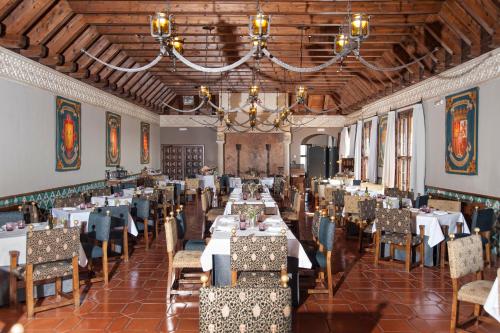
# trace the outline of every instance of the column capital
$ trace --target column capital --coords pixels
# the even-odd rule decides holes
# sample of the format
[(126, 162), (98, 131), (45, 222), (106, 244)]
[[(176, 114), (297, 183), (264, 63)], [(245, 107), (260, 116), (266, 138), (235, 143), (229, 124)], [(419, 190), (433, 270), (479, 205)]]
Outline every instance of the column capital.
[(291, 142), (291, 133), (289, 132), (284, 132), (283, 135), (283, 142), (286, 144), (290, 144)]

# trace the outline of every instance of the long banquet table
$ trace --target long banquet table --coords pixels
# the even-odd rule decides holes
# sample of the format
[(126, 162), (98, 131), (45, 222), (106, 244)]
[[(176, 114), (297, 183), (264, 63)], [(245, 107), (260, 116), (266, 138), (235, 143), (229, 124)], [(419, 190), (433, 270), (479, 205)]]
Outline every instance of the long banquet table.
[[(230, 237), (231, 229), (237, 226), (239, 217), (235, 215), (231, 215), (231, 207), (232, 201), (240, 203), (255, 204), (262, 203), (262, 201), (245, 201), (241, 200), (241, 187), (234, 189), (225, 210), (224, 215), (219, 216), (214, 222), (211, 229), (212, 234), (211, 239), (201, 256), (201, 263), (204, 271), (212, 270), (212, 283), (219, 286), (230, 285), (231, 281), (230, 256)], [(311, 268), (312, 264), (301, 244), (287, 227), (280, 215), (276, 215), (265, 218), (267, 219), (263, 222), (269, 225), (268, 231), (259, 231), (258, 228), (247, 228), (247, 230), (243, 231), (237, 229), (237, 235), (245, 235), (254, 234), (258, 236), (273, 235), (279, 235), (281, 232), (281, 228), (285, 228), (288, 241), (288, 272), (291, 277), (290, 281), (290, 285), (292, 289), (294, 304), (298, 304), (299, 294), (298, 296), (299, 289), (298, 268)], [(267, 206), (277, 207), (276, 203), (270, 196), (268, 188), (264, 188), (263, 199), (267, 198), (265, 202)]]

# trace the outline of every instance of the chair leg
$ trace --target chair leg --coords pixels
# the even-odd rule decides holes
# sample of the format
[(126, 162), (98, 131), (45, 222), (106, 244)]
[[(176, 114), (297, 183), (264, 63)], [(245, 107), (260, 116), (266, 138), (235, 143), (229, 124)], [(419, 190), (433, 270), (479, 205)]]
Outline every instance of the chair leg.
[(75, 310), (78, 310), (80, 306), (80, 300), (79, 279), (79, 275), (78, 258), (79, 257), (75, 256), (72, 261), (73, 275), (72, 274), (73, 282), (73, 298), (74, 302)]
[(455, 293), (453, 296), (452, 305), (451, 316), (450, 331), (451, 333), (455, 333), (456, 329), (458, 316), (459, 310), (459, 306), (457, 296)]
[(171, 302), (171, 290), (173, 281), (172, 280), (173, 269), (172, 269), (170, 265), (168, 269), (167, 286), (167, 304)]
[(408, 233), (406, 242), (405, 261), (406, 271), (409, 273), (411, 269), (412, 264), (411, 262), (412, 258), (411, 253), (412, 252), (411, 239), (412, 235)]
[(446, 241), (442, 241), (440, 245), (440, 267), (443, 268), (444, 268), (445, 264), (446, 252)]
[(27, 316), (28, 318), (32, 318), (34, 314), (34, 302), (33, 287), (34, 289), (33, 282), (33, 265), (31, 264), (27, 264), (26, 267), (26, 275), (25, 284), (26, 296), (27, 312)]
[(149, 249), (149, 237), (148, 224), (148, 220), (147, 218), (143, 220), (144, 225), (144, 229), (145, 245), (146, 251), (150, 250)]
[(123, 230), (123, 257), (125, 262), (128, 262), (129, 260), (128, 242), (128, 232), (127, 228), (124, 227)]
[(158, 239), (159, 229), (158, 230), (159, 222), (157, 217), (154, 222), (155, 224), (155, 239)]
[(61, 300), (62, 288), (62, 279), (63, 278), (59, 277), (57, 278), (56, 278), (55, 282), (56, 300), (59, 301)]
[(420, 246), (420, 267), (424, 267), (425, 263), (425, 248), (424, 243), (422, 243), (418, 246)]
[(108, 259), (108, 252), (107, 254), (108, 243), (107, 241), (103, 241), (102, 248), (103, 254), (102, 261), (102, 265), (104, 280), (104, 286), (107, 287), (108, 285), (109, 280)]
[(328, 288), (328, 292), (329, 298), (332, 298), (333, 296), (333, 281), (331, 263), (331, 252), (328, 252), (327, 257), (327, 277), (328, 281), (327, 282)]
[(489, 242), (487, 244), (486, 242), (485, 248), (486, 256), (486, 260), (488, 267), (491, 267), (491, 246)]
[(233, 287), (236, 286), (237, 282), (237, 271), (232, 271), (231, 274), (231, 284)]
[(393, 261), (395, 257), (395, 248), (393, 244), (391, 243), (389, 244), (390, 252), (390, 260)]
[(18, 304), (17, 295), (17, 276), (11, 271), (9, 275), (9, 300), (11, 305), (16, 305)]
[(378, 230), (375, 235), (375, 240), (374, 242), (375, 246), (374, 253), (374, 262), (375, 266), (377, 266), (379, 261), (380, 251), (380, 233)]

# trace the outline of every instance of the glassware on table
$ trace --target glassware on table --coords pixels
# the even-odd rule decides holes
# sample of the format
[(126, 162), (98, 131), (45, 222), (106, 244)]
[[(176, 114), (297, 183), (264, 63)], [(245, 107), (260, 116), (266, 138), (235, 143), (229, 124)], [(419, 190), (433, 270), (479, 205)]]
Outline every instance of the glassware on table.
[(258, 227), (259, 231), (265, 231), (267, 228), (266, 224), (262, 223), (259, 223)]
[(24, 221), (22, 220), (21, 220), (17, 222), (17, 228), (20, 229), (24, 229), (26, 225)]
[(240, 220), (239, 225), (240, 230), (246, 230), (247, 226), (247, 225), (245, 221), (241, 221)]
[(5, 230), (8, 231), (13, 231), (15, 228), (15, 224), (13, 223), (6, 223), (5, 226)]

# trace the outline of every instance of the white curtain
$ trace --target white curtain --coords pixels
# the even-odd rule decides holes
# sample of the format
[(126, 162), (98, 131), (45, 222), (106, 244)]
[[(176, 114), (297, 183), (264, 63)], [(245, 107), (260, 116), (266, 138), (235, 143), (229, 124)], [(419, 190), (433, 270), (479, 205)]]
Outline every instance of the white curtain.
[(377, 162), (378, 154), (377, 156), (378, 138), (378, 117), (374, 117), (371, 121), (371, 126), (369, 146), (368, 167), (368, 178), (371, 183), (377, 183), (377, 175), (378, 167)]
[(396, 148), (395, 143), (395, 118), (396, 114), (394, 110), (388, 113), (387, 124), (386, 140), (385, 144), (384, 161), (382, 179), (382, 184), (386, 187), (392, 188), (395, 187), (395, 176), (396, 171), (395, 164), (395, 152)]
[[(340, 160), (348, 155), (347, 154), (349, 151), (349, 139), (348, 128), (344, 127), (341, 132), (340, 140), (339, 145), (339, 160)], [(338, 164), (339, 168), (339, 172), (342, 172), (342, 164), (340, 163)]]
[(412, 153), (410, 169), (410, 187), (414, 192), (415, 198), (419, 193), (424, 195), (425, 189), (425, 156), (426, 152), (425, 147), (426, 142), (425, 123), (424, 113), (422, 104), (420, 103), (413, 106), (413, 121), (412, 144)]
[(349, 132), (349, 142), (350, 140), (349, 147), (349, 153), (348, 157), (350, 158), (354, 158), (355, 156), (355, 148), (356, 130), (356, 124), (352, 124), (350, 127)]
[(361, 179), (361, 157), (362, 139), (363, 123), (360, 119), (357, 123), (357, 126), (355, 142), (354, 166), (354, 179), (359, 180)]

